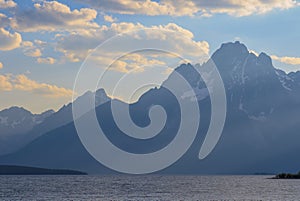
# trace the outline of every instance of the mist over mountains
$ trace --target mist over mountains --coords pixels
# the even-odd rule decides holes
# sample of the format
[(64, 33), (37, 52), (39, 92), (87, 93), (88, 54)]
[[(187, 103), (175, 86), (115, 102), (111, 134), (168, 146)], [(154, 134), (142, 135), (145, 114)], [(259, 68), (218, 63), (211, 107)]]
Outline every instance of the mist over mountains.
[[(276, 172), (285, 171), (294, 172), (298, 171), (300, 164), (297, 156), (300, 150), (299, 143), (300, 117), (300, 72), (288, 74), (273, 67), (272, 60), (267, 54), (263, 53), (257, 56), (250, 52), (244, 44), (237, 42), (223, 44), (211, 57), (219, 71), (225, 86), (227, 98), (227, 116), (222, 137), (213, 152), (205, 160), (199, 160), (198, 155), (209, 124), (211, 113), (211, 103), (206, 84), (194, 68), (210, 69), (208, 62), (201, 65), (182, 64), (174, 70), (183, 76), (193, 89), (197, 97), (190, 97), (188, 92), (182, 95), (193, 101), (197, 101), (201, 111), (201, 119), (197, 136), (192, 146), (182, 158), (170, 167), (160, 173), (200, 174), (249, 174), (259, 172)], [(85, 149), (79, 139), (72, 118), (72, 105), (68, 104), (57, 112), (49, 111), (40, 115), (33, 115), (25, 110), (13, 108), (0, 112), (0, 127), (1, 137), (19, 135), (26, 136), (27, 140), (13, 150), (1, 148), (0, 164), (32, 166), (59, 169), (72, 169), (92, 173), (114, 173), (112, 171), (98, 163)], [(159, 88), (151, 89), (140, 97), (139, 101), (129, 106), (132, 119), (138, 126), (145, 127), (150, 123), (148, 112), (151, 105), (161, 105), (165, 110), (168, 118), (165, 126), (159, 135), (154, 138), (143, 140), (138, 140), (127, 136), (118, 128), (112, 116), (111, 105), (112, 101), (117, 101), (121, 104), (127, 104), (116, 100), (111, 100), (102, 88), (96, 92), (96, 111), (99, 122), (108, 139), (121, 149), (134, 153), (148, 153), (161, 149), (174, 139), (180, 122), (180, 108), (173, 94), (164, 87), (167, 83), (172, 82), (173, 74)], [(94, 93), (88, 92), (76, 100), (77, 104), (93, 97)]]

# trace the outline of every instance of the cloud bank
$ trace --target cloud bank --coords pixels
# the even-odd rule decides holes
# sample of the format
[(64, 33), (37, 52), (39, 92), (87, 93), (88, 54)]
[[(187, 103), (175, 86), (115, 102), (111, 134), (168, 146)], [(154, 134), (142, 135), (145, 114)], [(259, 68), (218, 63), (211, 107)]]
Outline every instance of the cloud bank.
[(284, 63), (292, 65), (300, 65), (300, 58), (298, 57), (285, 57), (287, 56), (283, 57), (279, 57), (275, 55), (272, 55), (271, 58), (282, 63)]
[(7, 51), (15, 49), (21, 46), (22, 38), (20, 34), (16, 32), (15, 33), (11, 33), (3, 28), (0, 28), (0, 42), (1, 40), (0, 46), (0, 50), (5, 51)]
[[(113, 23), (109, 26), (103, 26), (98, 29), (94, 29), (85, 31), (73, 32), (71, 34), (58, 36), (57, 50), (63, 53), (66, 59), (72, 62), (79, 62), (86, 58), (89, 53), (95, 48), (106, 40), (117, 35), (118, 34), (123, 33), (124, 38), (132, 48), (142, 43), (156, 43), (164, 49), (171, 49), (175, 51), (183, 57), (192, 61), (196, 60), (203, 56), (207, 56), (210, 50), (209, 45), (206, 41), (196, 41), (192, 32), (173, 23), (170, 23), (166, 25), (152, 26), (148, 27), (138, 23), (137, 24), (131, 23)], [(131, 60), (121, 61), (115, 62), (114, 64), (119, 71), (124, 72), (133, 68), (131, 66), (138, 66), (143, 60), (145, 66), (146, 65), (156, 60), (152, 58), (151, 59), (143, 57), (143, 55), (130, 56)], [(115, 46), (107, 50), (103, 50), (101, 55), (97, 58), (102, 65), (108, 65), (114, 62), (106, 58), (111, 58), (111, 54), (118, 53), (124, 49), (121, 44)], [(157, 58), (155, 63), (158, 63)]]
[(155, 15), (161, 15), (184, 16), (184, 15), (191, 16), (195, 15), (206, 16), (223, 13), (239, 17), (243, 16), (247, 16), (257, 14), (263, 14), (271, 11), (277, 9), (287, 9), (292, 8), (298, 6), (297, 1), (293, 0), (249, 0), (245, 1), (241, 0), (192, 0), (188, 1), (184, 0), (162, 0), (158, 1), (150, 0), (138, 0), (140, 1), (132, 0), (76, 0), (86, 4), (88, 4), (93, 7), (105, 12), (108, 12), (124, 14), (132, 14), (130, 15), (138, 14), (154, 16)]
[(17, 6), (17, 4), (12, 0), (0, 0), (0, 8), (4, 9), (8, 8), (12, 8)]
[(25, 75), (21, 74), (22, 75), (14, 75), (8, 74), (6, 75), (0, 75), (0, 91), (10, 91), (15, 90), (31, 92), (35, 94), (40, 95), (51, 98), (68, 97), (72, 97), (73, 93), (73, 91), (72, 90), (61, 87), (55, 86), (57, 85), (52, 85), (44, 83), (40, 83), (30, 79)]
[(93, 9), (88, 8), (84, 8), (71, 10), (69, 6), (56, 1), (44, 1), (41, 3), (35, 3), (33, 9), (29, 11), (18, 11), (15, 16), (11, 21), (11, 26), (15, 29), (24, 32), (50, 31), (63, 31), (81, 29), (93, 28), (97, 28), (98, 24), (92, 21), (97, 17), (97, 11)]

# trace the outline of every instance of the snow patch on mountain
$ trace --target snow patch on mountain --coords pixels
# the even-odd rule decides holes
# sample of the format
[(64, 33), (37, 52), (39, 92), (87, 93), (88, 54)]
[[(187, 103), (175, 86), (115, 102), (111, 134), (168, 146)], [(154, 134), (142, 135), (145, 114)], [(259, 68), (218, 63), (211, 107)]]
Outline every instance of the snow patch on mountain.
[(256, 121), (263, 122), (267, 120), (267, 118), (265, 114), (265, 112), (261, 112), (259, 115), (249, 114), (251, 113), (244, 108), (244, 104), (242, 102), (242, 97), (241, 97), (239, 105), (239, 110), (243, 112), (247, 115), (249, 119)]
[(186, 92), (180, 97), (183, 99), (189, 99), (191, 101), (196, 102), (194, 101), (199, 101), (203, 100), (209, 96), (209, 92), (207, 88), (201, 88), (203, 89), (195, 88), (194, 89)]
[(292, 91), (291, 86), (291, 82), (293, 82), (295, 81), (286, 74), (286, 73), (280, 70), (275, 70), (276, 75), (277, 75), (279, 80), (284, 88), (289, 91)]

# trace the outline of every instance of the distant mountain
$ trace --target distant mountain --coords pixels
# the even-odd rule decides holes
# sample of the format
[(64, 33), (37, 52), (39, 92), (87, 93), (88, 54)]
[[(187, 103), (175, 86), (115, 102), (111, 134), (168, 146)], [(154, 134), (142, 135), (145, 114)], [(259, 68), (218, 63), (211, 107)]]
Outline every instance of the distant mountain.
[[(191, 174), (204, 173), (215, 174), (219, 173), (234, 174), (249, 174), (257, 172), (280, 172), (284, 171), (295, 172), (300, 168), (300, 160), (297, 160), (300, 149), (300, 117), (300, 73), (286, 73), (275, 68), (270, 57), (265, 52), (257, 56), (249, 52), (246, 46), (238, 42), (223, 44), (212, 56), (210, 61), (201, 65), (182, 64), (175, 71), (181, 74), (191, 85), (197, 97), (191, 97), (189, 101), (198, 101), (201, 112), (200, 130), (192, 146), (184, 156), (172, 166), (160, 172), (163, 173), (186, 173)], [(146, 140), (138, 140), (124, 135), (117, 126), (112, 117), (111, 106), (112, 101), (117, 101), (121, 104), (126, 104), (114, 99), (99, 105), (96, 109), (98, 119), (102, 129), (110, 140), (121, 149), (134, 153), (146, 153), (161, 149), (169, 143), (175, 137), (180, 121), (180, 110), (177, 100), (171, 92), (164, 87), (170, 84), (177, 85), (173, 72), (160, 88), (152, 89), (142, 95), (138, 102), (130, 105), (130, 114), (137, 125), (143, 127), (149, 124), (148, 110), (153, 105), (160, 105), (165, 108), (168, 117), (165, 127), (156, 137)], [(0, 157), (0, 164), (26, 165), (60, 169), (64, 168), (85, 171), (91, 173), (102, 173), (113, 172), (100, 164), (90, 156), (81, 143), (77, 135), (73, 122), (64, 121), (65, 125), (54, 129), (48, 129), (48, 133), (38, 138), (22, 149), (12, 154)], [(211, 60), (215, 63), (224, 82), (227, 96), (227, 116), (224, 130), (221, 139), (212, 153), (205, 159), (201, 161), (198, 158), (199, 150), (201, 146), (209, 124), (211, 113), (211, 105), (207, 87), (202, 78), (197, 72), (195, 68), (204, 68), (208, 73)], [(181, 97), (189, 97), (189, 92), (184, 92)], [(42, 128), (47, 128), (48, 125), (46, 119)]]
[(2, 165), (4, 166), (0, 166), (0, 175), (86, 175), (86, 173), (77, 171), (69, 170), (64, 170), (48, 169), (32, 167), (16, 166), (8, 166)]
[(33, 114), (29, 111), (23, 108), (19, 107), (11, 107), (11, 108), (0, 111), (0, 153), (8, 153), (12, 151), (16, 151), (23, 144), (19, 142), (24, 138), (25, 133), (29, 132), (34, 127), (42, 123), (47, 117), (51, 116), (54, 112), (53, 110), (49, 110), (43, 113), (39, 114)]
[[(30, 112), (22, 108), (14, 107), (1, 111), (0, 114), (0, 155), (3, 155), (15, 151), (33, 140), (38, 137), (54, 129), (64, 125), (73, 121), (72, 112), (72, 103), (68, 103), (70, 104), (64, 106), (56, 112), (50, 110), (38, 115), (34, 115)], [(96, 93), (95, 105), (98, 106), (110, 100), (103, 89), (99, 89), (94, 93), (89, 91), (84, 94), (76, 99), (76, 103), (81, 104), (88, 100), (91, 100)]]
[[(31, 139), (34, 139), (52, 130), (62, 126), (69, 123), (73, 121), (72, 110), (72, 103), (68, 103), (70, 104), (65, 105), (60, 109), (52, 115), (45, 119), (45, 121), (35, 127), (29, 132), (28, 132), (27, 136), (30, 136)], [(85, 101), (92, 100), (94, 96), (95, 98), (95, 105), (96, 107), (110, 100), (110, 99), (107, 95), (104, 89), (100, 89), (95, 92), (93, 92), (89, 91), (84, 94), (80, 96), (75, 100), (76, 104), (84, 106), (83, 104), (87, 102)]]

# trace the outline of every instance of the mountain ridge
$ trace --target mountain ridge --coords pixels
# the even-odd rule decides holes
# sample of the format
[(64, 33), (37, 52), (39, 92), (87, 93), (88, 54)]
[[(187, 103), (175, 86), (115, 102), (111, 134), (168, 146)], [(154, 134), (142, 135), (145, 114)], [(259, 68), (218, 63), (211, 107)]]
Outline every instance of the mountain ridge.
[[(10, 117), (14, 119), (11, 121), (16, 121), (21, 118), (17, 118), (19, 115), (26, 114), (33, 120), (30, 122), (26, 121), (24, 125), (19, 129), (15, 131), (15, 130), (11, 128), (12, 124), (7, 124), (8, 128), (7, 129), (0, 127), (0, 142), (2, 149), (0, 149), (0, 155), (10, 153), (19, 149), (38, 137), (49, 131), (73, 121), (72, 110), (72, 103), (70, 103), (62, 106), (57, 112), (50, 110), (44, 112), (40, 114), (33, 114), (29, 111), (21, 107), (13, 107), (0, 111), (0, 126), (6, 118), (2, 117), (1, 115), (4, 115), (8, 112), (15, 112), (16, 114), (12, 117)], [(95, 92), (89, 91), (84, 94), (76, 99), (75, 101), (79, 102), (83, 102), (88, 99), (93, 99), (94, 92), (97, 96), (95, 105), (97, 106), (111, 99), (106, 95), (105, 89), (100, 89)]]
[[(182, 64), (176, 69), (191, 85), (197, 95), (197, 99), (201, 112), (201, 120), (198, 134), (192, 146), (181, 159), (161, 173), (203, 174), (246, 174), (256, 172), (264, 172), (297, 171), (300, 162), (294, 160), (297, 155), (299, 137), (300, 121), (297, 117), (300, 111), (300, 96), (299, 73), (288, 73), (282, 72), (274, 67), (271, 59), (265, 52), (257, 56), (250, 52), (244, 44), (236, 42), (224, 44), (213, 54), (212, 58), (220, 72), (226, 91), (228, 112), (222, 137), (215, 149), (207, 159), (199, 161), (197, 156), (210, 120), (211, 111), (210, 98), (205, 94), (206, 86), (201, 77), (194, 68), (198, 67), (205, 68), (208, 64), (193, 66), (189, 64)], [(92, 173), (109, 173), (113, 172), (93, 159), (84, 148), (77, 135), (72, 121), (60, 127), (53, 129), (44, 135), (38, 138), (22, 149), (15, 153), (0, 157), (0, 164), (5, 163), (20, 165), (40, 166), (50, 168), (62, 168), (75, 169)], [(172, 73), (161, 87), (149, 90), (135, 103), (129, 105), (133, 121), (140, 126), (147, 126), (149, 122), (148, 111), (151, 105), (156, 104), (162, 105), (170, 117), (163, 131), (159, 135), (159, 141), (153, 139), (143, 142), (126, 137), (117, 127), (114, 123), (110, 108), (111, 100), (105, 102), (96, 107), (97, 116), (102, 129), (108, 133), (107, 137), (118, 147), (133, 153), (145, 153), (160, 149), (172, 140), (179, 124), (179, 108), (172, 94), (163, 86), (174, 79)]]
[(28, 110), (27, 110), (22, 107), (18, 107), (14, 106), (7, 109), (0, 111), (0, 153), (8, 153), (16, 150), (22, 146), (22, 143), (19, 142), (26, 138), (25, 133), (30, 131), (33, 128), (44, 121), (47, 117), (51, 116), (54, 112), (53, 110), (48, 110), (40, 114), (33, 114)]

